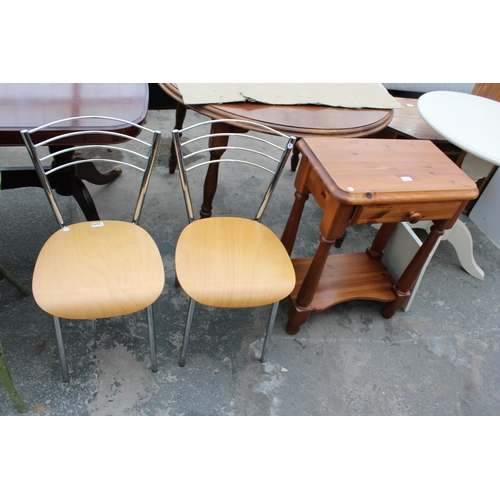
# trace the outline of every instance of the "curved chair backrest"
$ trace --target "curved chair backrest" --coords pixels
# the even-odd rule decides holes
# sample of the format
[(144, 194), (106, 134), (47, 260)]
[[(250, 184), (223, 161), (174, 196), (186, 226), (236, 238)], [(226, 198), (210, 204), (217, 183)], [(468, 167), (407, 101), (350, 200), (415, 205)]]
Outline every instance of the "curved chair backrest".
[[(274, 191), (287, 159), (297, 138), (284, 134), (264, 125), (250, 121), (242, 120), (221, 119), (206, 121), (179, 130), (175, 129), (172, 133), (188, 217), (190, 223), (194, 221), (194, 209), (188, 179), (188, 174), (199, 167), (222, 163), (237, 165), (245, 165), (257, 168), (270, 174), (271, 178), (255, 216), (255, 221), (260, 221)], [(224, 124), (225, 128), (217, 127), (219, 124)], [(218, 130), (214, 133), (214, 125)], [(275, 136), (271, 141), (269, 136)], [(230, 138), (234, 140), (229, 143)]]
[[(138, 224), (153, 166), (155, 161), (161, 135), (161, 131), (155, 131), (126, 120), (102, 116), (76, 116), (55, 121), (30, 130), (20, 131), (40, 180), (60, 227), (66, 226), (52, 191), (53, 187), (48, 179), (62, 169), (74, 167), (89, 162), (107, 162), (135, 168), (143, 172), (142, 182), (135, 208), (132, 223)], [(118, 151), (120, 157), (111, 159), (101, 154)], [(78, 151), (84, 152), (85, 158), (73, 158), (74, 153)], [(70, 157), (70, 161), (61, 160), (63, 156)], [(116, 144), (128, 143), (120, 147)], [(71, 128), (71, 132), (63, 131)]]

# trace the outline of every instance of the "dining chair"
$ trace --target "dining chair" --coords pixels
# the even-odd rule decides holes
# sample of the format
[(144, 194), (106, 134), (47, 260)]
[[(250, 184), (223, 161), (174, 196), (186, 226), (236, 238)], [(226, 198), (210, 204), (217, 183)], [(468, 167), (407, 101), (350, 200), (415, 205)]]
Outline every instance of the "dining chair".
[[(243, 120), (210, 120), (180, 130), (175, 129), (172, 133), (188, 220), (188, 224), (180, 234), (175, 251), (176, 280), (189, 298), (189, 303), (179, 364), (182, 368), (185, 364), (193, 317), (196, 302), (216, 308), (247, 308), (272, 305), (263, 344), (260, 361), (265, 362), (271, 333), (280, 301), (289, 295), (295, 286), (295, 272), (290, 258), (280, 240), (272, 230), (260, 223), (296, 139), (276, 131), (266, 126)], [(210, 168), (212, 163), (219, 163), (224, 169), (220, 176), (222, 184), (233, 173), (237, 176), (238, 194), (237, 212), (259, 203), (255, 217), (233, 216), (234, 212), (224, 209), (222, 214), (195, 220), (191, 183), (197, 169), (204, 166)], [(225, 153), (222, 159), (210, 160), (210, 154), (221, 149), (217, 142), (224, 144)], [(254, 186), (262, 186), (260, 195), (252, 193), (247, 203), (243, 200)], [(230, 126), (222, 133), (213, 133), (219, 122)], [(254, 177), (247, 178), (242, 171), (246, 168), (252, 169)], [(247, 133), (232, 127), (237, 121), (239, 126), (252, 131)], [(200, 179), (205, 176), (202, 168)]]
[[(53, 316), (57, 343), (64, 382), (70, 379), (62, 336), (60, 319), (80, 320), (106, 318), (130, 314), (147, 308), (147, 317), (152, 371), (157, 371), (157, 362), (153, 312), (153, 304), (162, 292), (165, 280), (163, 263), (158, 247), (148, 232), (138, 225), (157, 152), (161, 133), (121, 119), (97, 116), (83, 116), (59, 120), (21, 133), (40, 180), (60, 228), (44, 244), (37, 258), (33, 274), (32, 289), (33, 297), (41, 309)], [(90, 161), (98, 165), (107, 162), (141, 170), (137, 199), (130, 221), (112, 219), (66, 224), (49, 181), (60, 169), (77, 169), (78, 165)], [(74, 124), (75, 132), (54, 135), (47, 139), (48, 129), (70, 121)], [(52, 169), (48, 166), (58, 154), (71, 156), (72, 161)], [(91, 143), (92, 135), (110, 135), (110, 144), (96, 146)], [(106, 131), (85, 129), (90, 122), (94, 123), (106, 124)], [(131, 130), (130, 134), (108, 130), (115, 124), (122, 129)], [(81, 137), (75, 140), (76, 135), (88, 137), (89, 144), (82, 145)], [(77, 151), (85, 154), (85, 159), (73, 156)], [(44, 138), (38, 142), (37, 136), (41, 131)], [(52, 147), (47, 151), (48, 147), (62, 144), (66, 147)], [(72, 146), (75, 142), (80, 143), (78, 147)]]

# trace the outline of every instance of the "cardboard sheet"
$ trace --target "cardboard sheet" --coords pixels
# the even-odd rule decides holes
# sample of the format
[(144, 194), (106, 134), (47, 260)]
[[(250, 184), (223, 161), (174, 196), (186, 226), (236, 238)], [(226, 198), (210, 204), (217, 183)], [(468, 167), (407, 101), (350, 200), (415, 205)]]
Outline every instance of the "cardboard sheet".
[(194, 105), (199, 104), (216, 104), (245, 101), (279, 105), (291, 105), (310, 104), (349, 108), (362, 108), (393, 109), (402, 107), (400, 103), (390, 95), (386, 89), (379, 83), (344, 83), (281, 84), (193, 84), (186, 83), (177, 85), (185, 103)]

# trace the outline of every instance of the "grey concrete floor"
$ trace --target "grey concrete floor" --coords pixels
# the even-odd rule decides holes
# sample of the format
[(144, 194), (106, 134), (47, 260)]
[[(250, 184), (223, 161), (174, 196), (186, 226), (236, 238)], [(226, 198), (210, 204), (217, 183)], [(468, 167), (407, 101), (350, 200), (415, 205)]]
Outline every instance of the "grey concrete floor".
[[(464, 272), (452, 246), (446, 241), (439, 246), (427, 270), (410, 312), (398, 311), (391, 320), (381, 317), (382, 303), (353, 300), (312, 316), (295, 337), (285, 333), (287, 303), (281, 303), (266, 364), (258, 360), (269, 309), (218, 310), (199, 306), (196, 311), (186, 366), (181, 369), (177, 363), (188, 301), (181, 289), (174, 287), (174, 251), (177, 237), (187, 221), (177, 172), (169, 175), (167, 165), (174, 114), (173, 110), (151, 110), (147, 126), (163, 130), (162, 144), (141, 222), (157, 242), (164, 259), (166, 287), (155, 305), (159, 368), (157, 374), (150, 371), (145, 313), (96, 321), (62, 321), (71, 379), (69, 383), (62, 382), (51, 317), (38, 308), (32, 297), (22, 297), (6, 280), (0, 281), (0, 337), (5, 351), (4, 356), (17, 390), (29, 407), (25, 416), (104, 415), (232, 415), (344, 416), (500, 415), (500, 348), (498, 315), (500, 291), (500, 251), (466, 216), (462, 216), (474, 239), (474, 256), (486, 275), (482, 282)], [(37, 252), (57, 226), (41, 188), (24, 188), (0, 193), (0, 262), (29, 287)], [(264, 221), (280, 236), (293, 201), (295, 175), (287, 165)], [(102, 216), (119, 209), (134, 175), (128, 171), (110, 186), (89, 186)], [(312, 199), (307, 204), (293, 256), (310, 256), (318, 243), (320, 210)], [(375, 233), (372, 226), (350, 227), (342, 252), (365, 250)], [(1, 165), (30, 164), (23, 148), (1, 148)], [(65, 197), (60, 203), (72, 222), (83, 218), (75, 202)], [(18, 415), (4, 390), (0, 387), (0, 415)], [(230, 186), (219, 189), (216, 203), (223, 203)], [(186, 124), (205, 118), (189, 111)]]

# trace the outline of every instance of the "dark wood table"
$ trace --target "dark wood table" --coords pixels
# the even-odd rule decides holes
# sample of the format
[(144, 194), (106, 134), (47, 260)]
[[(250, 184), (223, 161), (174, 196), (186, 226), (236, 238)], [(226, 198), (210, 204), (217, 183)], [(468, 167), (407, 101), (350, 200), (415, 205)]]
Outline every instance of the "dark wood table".
[[(282, 237), (283, 245), (291, 256), (305, 202), (311, 193), (324, 213), (319, 225), (321, 235), (315, 257), (292, 258), (297, 278), (296, 286), (291, 295), (287, 333), (296, 334), (312, 312), (319, 312), (344, 301), (365, 299), (386, 302), (381, 314), (388, 319), (405, 303), (429, 254), (444, 231), (452, 227), (468, 201), (479, 194), (475, 183), (455, 164), (430, 141), (421, 141), (389, 139), (339, 139), (324, 137), (310, 137), (297, 142), (302, 158), (295, 181), (295, 201)], [(396, 283), (382, 261), (383, 251), (396, 224), (403, 221), (416, 222), (429, 219), (434, 223), (426, 239)], [(342, 238), (349, 224), (382, 224), (367, 252), (328, 255), (337, 239)]]
[[(83, 83), (65, 84), (34, 84), (0, 84), (0, 146), (6, 147), (25, 146), (20, 131), (24, 129), (30, 129), (57, 120), (74, 116), (107, 116), (124, 119), (139, 124), (145, 120), (148, 108), (148, 84), (116, 84), (112, 83), (100, 84)], [(88, 220), (98, 220), (99, 216), (93, 201), (83, 180), (99, 185), (109, 183), (122, 173), (119, 167), (105, 173), (99, 172), (92, 163), (88, 163), (53, 174), (58, 176), (55, 181), (56, 191), (60, 194), (74, 197)], [(0, 168), (2, 175), (2, 190), (29, 186), (41, 186), (33, 166), (11, 167), (3, 164)], [(56, 126), (39, 135), (41, 139), (62, 133), (77, 130), (77, 126), (69, 129), (66, 123), (60, 127)], [(82, 144), (104, 144), (111, 139), (107, 136), (81, 135)], [(138, 129), (124, 125), (114, 126), (112, 130), (137, 135)], [(68, 162), (68, 157), (59, 159), (57, 166)], [(96, 121), (95, 127), (103, 130), (107, 128)], [(63, 148), (62, 144), (53, 147)]]
[[(270, 105), (246, 102), (240, 103), (193, 105), (186, 105), (176, 85), (172, 83), (159, 83), (160, 87), (171, 97), (177, 101), (175, 128), (181, 129), (188, 108), (213, 119), (244, 119), (266, 125), (280, 132), (300, 138), (314, 136), (343, 137), (363, 137), (372, 135), (384, 129), (390, 123), (394, 113), (393, 110), (340, 108), (327, 106), (309, 105)], [(208, 169), (204, 189), (204, 198), (201, 210), (201, 217), (210, 217), (212, 208), (212, 201), (217, 188), (218, 164), (214, 163)], [(175, 154), (172, 148), (169, 163), (169, 173), (175, 172), (176, 166)], [(291, 160), (292, 170), (295, 170), (299, 160), (299, 150), (295, 148)], [(212, 132), (228, 131), (229, 127), (217, 123), (217, 129)], [(223, 150), (212, 155), (211, 160), (217, 160), (222, 156)], [(224, 147), (227, 143), (217, 145)]]

